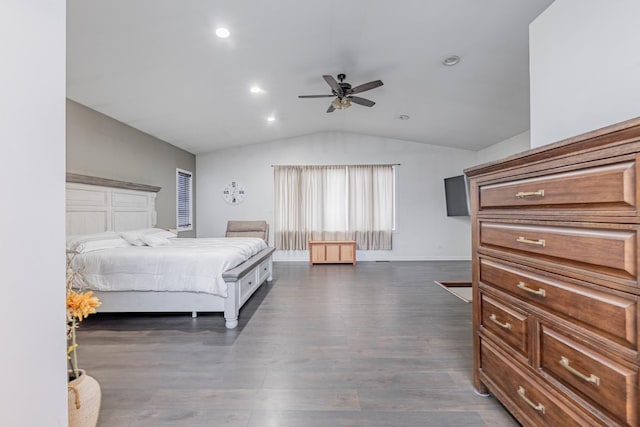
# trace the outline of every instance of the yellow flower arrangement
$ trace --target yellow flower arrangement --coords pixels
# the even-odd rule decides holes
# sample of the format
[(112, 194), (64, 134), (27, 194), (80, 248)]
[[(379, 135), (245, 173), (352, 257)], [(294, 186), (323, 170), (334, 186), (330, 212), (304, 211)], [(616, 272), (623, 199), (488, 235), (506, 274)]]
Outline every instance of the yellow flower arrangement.
[(80, 322), (91, 314), (96, 312), (96, 308), (101, 305), (99, 299), (93, 295), (92, 291), (81, 292), (83, 291), (73, 289), (75, 273), (71, 266), (72, 257), (68, 256), (66, 270), (66, 304), (67, 336), (68, 347), (67, 348), (67, 356), (70, 365), (69, 380), (77, 379), (80, 374), (77, 359), (77, 352), (76, 331)]
[(94, 297), (92, 291), (81, 293), (71, 290), (67, 295), (66, 301), (67, 309), (71, 311), (71, 316), (76, 318), (80, 321), (89, 316), (88, 315), (96, 312), (95, 308), (101, 305), (97, 297)]

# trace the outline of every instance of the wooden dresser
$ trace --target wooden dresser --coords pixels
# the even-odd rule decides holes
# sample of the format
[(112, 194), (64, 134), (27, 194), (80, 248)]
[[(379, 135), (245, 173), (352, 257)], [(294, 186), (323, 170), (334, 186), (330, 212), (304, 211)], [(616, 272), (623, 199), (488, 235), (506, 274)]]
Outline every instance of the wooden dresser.
[(639, 334), (639, 233), (640, 229), (639, 200), (640, 119), (635, 119), (464, 171), (469, 178), (472, 215), (473, 273), (474, 385), (479, 393), (491, 392), (524, 426), (640, 425)]

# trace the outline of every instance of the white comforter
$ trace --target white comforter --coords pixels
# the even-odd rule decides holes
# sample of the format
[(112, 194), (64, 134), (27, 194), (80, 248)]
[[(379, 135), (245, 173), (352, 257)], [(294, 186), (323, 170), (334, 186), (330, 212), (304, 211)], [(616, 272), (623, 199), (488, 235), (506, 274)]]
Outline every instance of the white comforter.
[(76, 255), (71, 264), (76, 273), (76, 284), (82, 287), (100, 291), (181, 291), (200, 292), (218, 295), (223, 297), (227, 296), (226, 285), (222, 277), (222, 273), (240, 264), (266, 247), (265, 241), (257, 238), (173, 238), (169, 245), (157, 247), (135, 246), (98, 250)]

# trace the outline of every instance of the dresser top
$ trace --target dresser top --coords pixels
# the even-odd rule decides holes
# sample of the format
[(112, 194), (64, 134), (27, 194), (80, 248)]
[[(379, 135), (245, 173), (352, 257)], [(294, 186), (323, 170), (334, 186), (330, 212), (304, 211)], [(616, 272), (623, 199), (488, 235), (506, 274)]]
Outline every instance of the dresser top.
[(541, 162), (550, 158), (569, 157), (579, 153), (596, 150), (604, 146), (628, 144), (632, 142), (640, 143), (640, 117), (638, 117), (563, 140), (519, 153), (503, 159), (474, 166), (464, 170), (465, 175), (471, 177), (514, 167)]

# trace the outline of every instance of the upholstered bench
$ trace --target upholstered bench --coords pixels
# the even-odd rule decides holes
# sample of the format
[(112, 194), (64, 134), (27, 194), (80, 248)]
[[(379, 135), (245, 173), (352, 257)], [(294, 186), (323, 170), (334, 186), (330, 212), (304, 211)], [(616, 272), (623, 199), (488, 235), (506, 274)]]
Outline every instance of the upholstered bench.
[(225, 237), (255, 237), (262, 238), (268, 246), (269, 231), (268, 223), (265, 221), (252, 221), (230, 220), (228, 222)]

